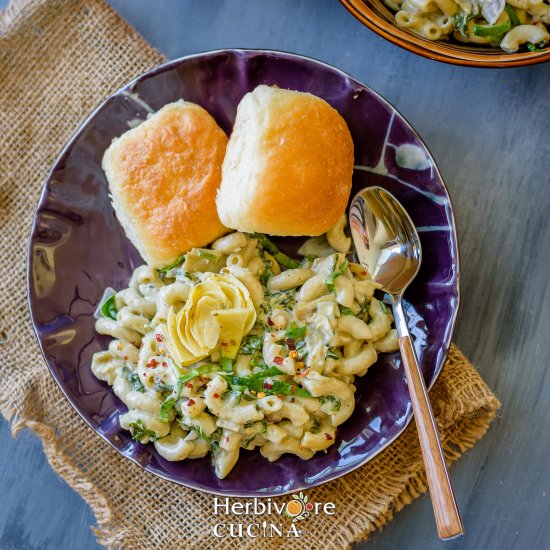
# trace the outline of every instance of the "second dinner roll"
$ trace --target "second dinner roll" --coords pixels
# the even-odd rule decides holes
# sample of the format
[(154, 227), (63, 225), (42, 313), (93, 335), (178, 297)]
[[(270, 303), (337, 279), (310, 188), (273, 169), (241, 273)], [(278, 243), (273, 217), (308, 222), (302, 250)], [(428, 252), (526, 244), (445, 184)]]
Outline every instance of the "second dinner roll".
[(245, 232), (256, 232), (285, 236), (319, 235), (331, 228), (345, 211), (351, 189), (354, 160), (353, 142), (345, 120), (327, 102), (313, 95), (261, 85), (243, 98), (239, 105), (233, 130), (227, 149), (222, 171), (222, 182), (216, 200), (219, 217), (225, 226)]
[(116, 214), (128, 237), (148, 264), (156, 268), (166, 267), (191, 248), (207, 245), (227, 231), (218, 218), (215, 203), (215, 196), (221, 180), (221, 168), (228, 138), (208, 112), (198, 105), (181, 100), (167, 105), (137, 127), (116, 138), (105, 152), (102, 165), (107, 177)]

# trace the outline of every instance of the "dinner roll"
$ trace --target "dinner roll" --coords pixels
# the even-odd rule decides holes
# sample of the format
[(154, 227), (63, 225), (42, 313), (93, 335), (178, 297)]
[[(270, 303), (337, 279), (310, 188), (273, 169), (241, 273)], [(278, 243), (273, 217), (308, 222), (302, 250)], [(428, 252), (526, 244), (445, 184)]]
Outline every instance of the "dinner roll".
[(353, 142), (346, 123), (339, 113), (323, 100), (311, 94), (260, 85), (242, 99), (238, 107), (233, 132), (230, 138), (222, 170), (222, 182), (216, 198), (218, 213), (223, 224), (231, 228), (247, 232), (257, 232), (285, 236), (318, 235), (324, 233), (334, 225), (345, 211), (351, 189), (354, 160)]
[(137, 127), (116, 138), (105, 152), (102, 165), (108, 180), (113, 204), (116, 214), (128, 237), (148, 264), (156, 268), (166, 267), (189, 249), (206, 245), (226, 232), (218, 217), (215, 204), (215, 195), (221, 181), (221, 168), (228, 139), (207, 111), (195, 104), (181, 100), (167, 105)]

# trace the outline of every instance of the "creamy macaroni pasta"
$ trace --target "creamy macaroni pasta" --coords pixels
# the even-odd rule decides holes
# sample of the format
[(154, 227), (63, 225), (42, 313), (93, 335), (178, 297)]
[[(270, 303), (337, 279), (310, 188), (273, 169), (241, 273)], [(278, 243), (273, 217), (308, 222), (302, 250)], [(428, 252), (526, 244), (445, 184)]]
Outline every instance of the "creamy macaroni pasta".
[(307, 460), (335, 443), (337, 427), (349, 418), (354, 409), (355, 376), (364, 375), (380, 353), (398, 350), (398, 340), (389, 308), (373, 295), (378, 287), (363, 267), (345, 259), (351, 243), (343, 233), (344, 221), (328, 233), (327, 257), (305, 257), (300, 263), (285, 256), (263, 235), (230, 234), (214, 242), (210, 248), (193, 249), (172, 266), (160, 271), (144, 265), (135, 270), (127, 288), (113, 294), (103, 304), (96, 325), (97, 332), (113, 337), (108, 349), (94, 354), (91, 368), (96, 377), (111, 385), (116, 395), (127, 405), (129, 411), (120, 416), (120, 425), (131, 432), (136, 441), (153, 443), (160, 455), (171, 462), (211, 454), (217, 477), (224, 478), (236, 464), (241, 449), (250, 450), (258, 447), (263, 456), (272, 462), (287, 452)]
[(418, 35), (431, 40), (447, 39), (451, 36), (462, 42), (499, 46), (506, 52), (516, 52), (524, 44), (530, 51), (537, 51), (546, 46), (550, 39), (547, 27), (550, 22), (550, 6), (547, 0), (476, 0), (384, 0), (385, 4), (395, 12), (395, 21), (398, 26), (408, 29)]

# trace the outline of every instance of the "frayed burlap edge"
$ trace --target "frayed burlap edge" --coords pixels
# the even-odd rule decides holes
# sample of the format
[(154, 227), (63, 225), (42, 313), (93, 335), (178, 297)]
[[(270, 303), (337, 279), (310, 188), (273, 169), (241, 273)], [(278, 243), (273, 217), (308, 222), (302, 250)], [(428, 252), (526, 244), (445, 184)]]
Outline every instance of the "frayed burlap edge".
[[(212, 496), (176, 486), (145, 472), (116, 453), (109, 445), (97, 437), (69, 405), (49, 374), (37, 349), (20, 280), (25, 279), (25, 255), (32, 214), (44, 179), (59, 150), (89, 112), (118, 87), (152, 65), (162, 62), (162, 57), (100, 0), (15, 0), (0, 17), (1, 74), (5, 81), (0, 92), (0, 132), (5, 139), (0, 146), (1, 181), (0, 193), (0, 228), (4, 234), (0, 272), (6, 288), (0, 295), (1, 324), (10, 319), (22, 319), (21, 333), (6, 344), (0, 343), (0, 411), (11, 423), (14, 436), (26, 427), (34, 431), (42, 441), (45, 453), (54, 470), (89, 503), (97, 519), (97, 541), (111, 548), (182, 548), (221, 545), (210, 533)], [(284, 544), (292, 548), (344, 548), (356, 541), (365, 540), (372, 531), (385, 525), (397, 511), (427, 490), (414, 422), (400, 438), (365, 466), (347, 476), (307, 492), (313, 502), (335, 502), (339, 513), (335, 518), (321, 517), (308, 520), (314, 528), (306, 538)], [(472, 366), (456, 348), (452, 347), (445, 368), (430, 394), (449, 463), (456, 459), (485, 434), (500, 404)], [(243, 548), (255, 546), (252, 541), (222, 541), (226, 548)], [(276, 541), (261, 541), (263, 547), (278, 547)], [(141, 509), (158, 510), (154, 520)], [(197, 510), (202, 523), (195, 528)], [(142, 490), (136, 491), (137, 480)]]

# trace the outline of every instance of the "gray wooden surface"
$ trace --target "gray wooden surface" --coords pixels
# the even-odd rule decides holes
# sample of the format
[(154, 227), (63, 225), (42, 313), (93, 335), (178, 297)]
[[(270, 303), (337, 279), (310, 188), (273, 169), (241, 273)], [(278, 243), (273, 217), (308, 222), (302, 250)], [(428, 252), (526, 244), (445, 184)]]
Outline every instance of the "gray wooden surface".
[[(504, 403), (501, 412), (488, 435), (453, 468), (451, 473), (466, 526), (466, 537), (445, 546), (455, 549), (550, 549), (550, 440), (546, 426), (550, 401), (550, 376), (546, 376), (550, 352), (549, 294), (546, 287), (550, 272), (550, 192), (550, 153), (548, 124), (550, 113), (550, 65), (504, 70), (479, 70), (449, 66), (416, 57), (382, 40), (353, 19), (336, 0), (132, 0), (111, 0), (111, 4), (155, 46), (171, 58), (205, 50), (229, 47), (248, 47), (279, 49), (305, 54), (336, 65), (381, 93), (403, 113), (424, 139), (438, 163), (453, 197), (461, 247), (462, 273), (462, 304), (454, 338)], [(54, 474), (44, 458), (39, 441), (28, 433), (12, 441), (6, 423), (1, 421), (0, 434), (0, 549), (97, 549), (91, 530), (94, 519), (87, 505)], [(360, 548), (397, 549), (440, 549), (444, 545), (437, 540), (429, 499), (425, 496), (398, 514), (393, 522)]]

